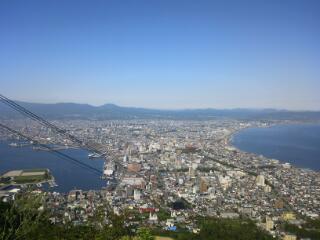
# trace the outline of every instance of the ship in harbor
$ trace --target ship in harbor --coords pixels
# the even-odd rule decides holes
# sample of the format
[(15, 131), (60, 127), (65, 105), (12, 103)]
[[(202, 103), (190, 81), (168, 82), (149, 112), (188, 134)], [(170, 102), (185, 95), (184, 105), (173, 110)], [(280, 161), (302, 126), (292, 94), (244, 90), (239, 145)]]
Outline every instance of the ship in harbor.
[(89, 153), (88, 156), (88, 158), (92, 159), (95, 158), (100, 158), (103, 156), (101, 154), (95, 153)]
[(14, 147), (18, 147), (20, 146), (16, 143), (10, 143), (9, 146)]
[(107, 154), (105, 153), (101, 153), (103, 154), (97, 153), (89, 153), (88, 156), (88, 158), (92, 159), (97, 158), (102, 158)]
[(8, 145), (11, 147), (17, 147), (15, 148), (29, 146), (32, 144), (31, 142), (29, 143), (22, 142), (21, 144), (21, 142), (17, 143), (18, 142), (13, 142)]

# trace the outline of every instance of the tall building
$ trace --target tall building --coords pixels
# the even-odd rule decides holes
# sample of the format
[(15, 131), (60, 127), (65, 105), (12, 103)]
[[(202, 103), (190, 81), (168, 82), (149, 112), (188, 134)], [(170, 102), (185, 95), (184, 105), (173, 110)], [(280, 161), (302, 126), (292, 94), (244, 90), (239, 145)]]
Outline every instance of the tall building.
[(124, 163), (129, 161), (129, 157), (126, 155), (124, 155), (123, 161)]
[(195, 173), (194, 169), (190, 166), (189, 167), (189, 172), (188, 170), (189, 176), (190, 177), (194, 177)]
[(134, 189), (134, 200), (140, 200), (141, 198), (141, 191), (138, 189)]
[(256, 179), (256, 182), (257, 186), (261, 186), (264, 187), (265, 185), (265, 177), (262, 175), (258, 175)]

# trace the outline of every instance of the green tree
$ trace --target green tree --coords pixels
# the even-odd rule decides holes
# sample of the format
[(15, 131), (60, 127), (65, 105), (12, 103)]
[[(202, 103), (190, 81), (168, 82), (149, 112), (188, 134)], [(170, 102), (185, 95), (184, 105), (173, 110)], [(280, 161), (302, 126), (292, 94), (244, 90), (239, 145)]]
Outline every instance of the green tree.
[(119, 240), (130, 240), (133, 239), (129, 236), (124, 236)]
[(145, 228), (139, 228), (137, 232), (137, 236), (133, 239), (136, 240), (153, 240), (155, 239), (152, 235), (149, 229)]
[(264, 240), (270, 240), (274, 238), (265, 232), (259, 229), (255, 224), (255, 223), (249, 220), (242, 220), (220, 219), (206, 219), (202, 225), (200, 229), (200, 239), (213, 240), (219, 239), (230, 240), (235, 240), (233, 239), (242, 240), (257, 240), (255, 239)]
[(27, 194), (18, 196), (14, 203), (5, 207), (7, 208), (2, 208), (1, 217), (2, 226), (0, 235), (2, 240), (17, 239), (44, 239), (45, 233), (45, 229), (52, 228), (52, 226), (48, 220), (48, 216), (46, 212), (38, 209), (41, 205), (42, 200), (42, 196), (40, 195)]

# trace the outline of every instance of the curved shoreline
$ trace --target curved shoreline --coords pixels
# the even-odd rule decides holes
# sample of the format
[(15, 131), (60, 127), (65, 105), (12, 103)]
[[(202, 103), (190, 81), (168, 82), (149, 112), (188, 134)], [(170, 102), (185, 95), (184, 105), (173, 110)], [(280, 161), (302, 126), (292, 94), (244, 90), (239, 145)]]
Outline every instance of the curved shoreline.
[(253, 129), (270, 128), (279, 126), (306, 125), (316, 125), (320, 126), (319, 122), (314, 123), (316, 122), (309, 123), (311, 122), (305, 123), (298, 122), (294, 122), (292, 123), (277, 123), (266, 126), (250, 126), (246, 127), (236, 130), (227, 137), (226, 142), (226, 146), (233, 148), (242, 153), (247, 154), (252, 154), (258, 157), (262, 156), (265, 159), (270, 161), (275, 160), (279, 161), (279, 164), (283, 164), (288, 163), (293, 167), (295, 168), (302, 169), (315, 172), (320, 173), (320, 170), (316, 169), (313, 169), (309, 167), (297, 166), (296, 163), (293, 163), (289, 160), (282, 159), (278, 158), (274, 158), (267, 156), (264, 154), (251, 151), (247, 151), (242, 149), (238, 147), (233, 143), (235, 135), (240, 133), (241, 132), (249, 129)]

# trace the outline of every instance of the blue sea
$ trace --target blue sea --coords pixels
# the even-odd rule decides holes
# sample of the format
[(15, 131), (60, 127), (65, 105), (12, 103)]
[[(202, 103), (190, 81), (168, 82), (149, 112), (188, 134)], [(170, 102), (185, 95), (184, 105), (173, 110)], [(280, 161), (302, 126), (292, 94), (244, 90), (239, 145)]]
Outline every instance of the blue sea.
[[(48, 168), (54, 176), (58, 186), (51, 189), (52, 191), (65, 192), (75, 189), (89, 190), (91, 189), (98, 190), (106, 186), (106, 181), (101, 179), (100, 176), (71, 162), (62, 159), (46, 151), (36, 151), (31, 148), (33, 147), (9, 147), (10, 142), (2, 141), (0, 144), (0, 175), (7, 171), (17, 169), (44, 168)], [(61, 151), (64, 153), (78, 160), (102, 171), (104, 159), (89, 159), (87, 151), (80, 149), (68, 149)]]
[(232, 143), (235, 147), (244, 151), (253, 153), (280, 160), (282, 162), (288, 162), (297, 167), (306, 168), (318, 171), (320, 171), (320, 124), (293, 124), (291, 125), (278, 125), (266, 128), (251, 128), (245, 129), (237, 133), (233, 136)]

